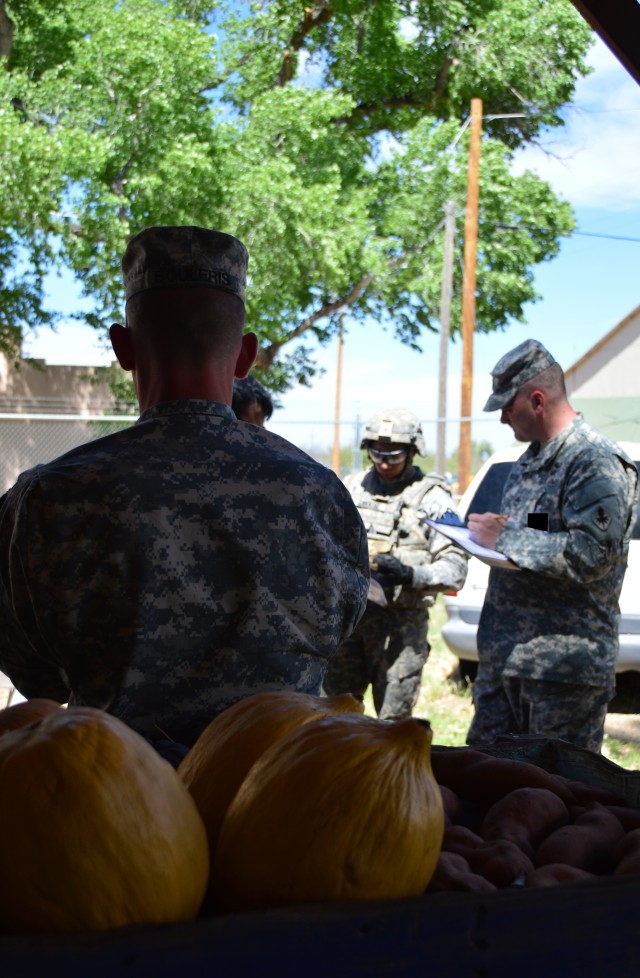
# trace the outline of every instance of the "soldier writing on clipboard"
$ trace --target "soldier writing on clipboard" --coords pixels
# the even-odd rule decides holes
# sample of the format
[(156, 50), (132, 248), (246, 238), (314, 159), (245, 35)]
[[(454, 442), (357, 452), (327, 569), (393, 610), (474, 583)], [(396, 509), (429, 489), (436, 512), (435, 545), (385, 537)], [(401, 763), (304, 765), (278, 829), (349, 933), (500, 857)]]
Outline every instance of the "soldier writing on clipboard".
[(563, 371), (549, 352), (537, 341), (530, 338), (503, 356), (492, 372), (493, 392), (484, 410), (501, 410), (501, 422), (510, 425), (517, 440), (531, 443), (510, 472), (504, 488), (500, 513), (470, 514), (468, 524), (471, 535), (482, 546), (500, 551), (521, 569), (519, 573), (493, 567), (478, 629), (479, 668), (473, 691), (475, 712), (466, 743), (477, 746), (504, 734), (533, 734), (559, 738), (596, 751), (600, 751), (608, 703), (615, 693), (615, 665), (618, 648), (618, 604), (637, 507), (637, 473), (635, 465), (618, 446), (585, 422), (568, 403)]
[(466, 577), (467, 555), (456, 544), (423, 522), (425, 516), (435, 519), (454, 507), (451, 493), (443, 477), (432, 473), (425, 475), (413, 462), (415, 454), (426, 454), (420, 419), (405, 409), (388, 409), (375, 414), (365, 426), (361, 447), (367, 451), (372, 467), (346, 477), (345, 483), (362, 517), (367, 532), (372, 578), (369, 604), (359, 625), (329, 661), (323, 689), (329, 694), (350, 692), (361, 697), (371, 683), (375, 710), (383, 720), (410, 716), (418, 696), (423, 668), (429, 653), (427, 637), (429, 611), (438, 592), (461, 588)]

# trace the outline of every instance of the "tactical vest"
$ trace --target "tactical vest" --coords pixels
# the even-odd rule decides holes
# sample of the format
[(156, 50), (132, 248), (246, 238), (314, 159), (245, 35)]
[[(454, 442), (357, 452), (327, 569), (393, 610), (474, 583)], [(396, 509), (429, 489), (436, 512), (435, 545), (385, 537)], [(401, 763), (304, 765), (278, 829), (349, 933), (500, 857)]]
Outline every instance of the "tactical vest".
[(428, 546), (424, 527), (420, 523), (420, 503), (424, 496), (436, 485), (446, 488), (446, 483), (444, 479), (431, 475), (408, 485), (400, 494), (394, 495), (372, 493), (363, 487), (362, 482), (366, 473), (359, 473), (353, 477), (347, 477), (345, 483), (362, 518), (367, 534), (370, 559), (379, 553), (393, 553), (399, 548), (423, 550)]

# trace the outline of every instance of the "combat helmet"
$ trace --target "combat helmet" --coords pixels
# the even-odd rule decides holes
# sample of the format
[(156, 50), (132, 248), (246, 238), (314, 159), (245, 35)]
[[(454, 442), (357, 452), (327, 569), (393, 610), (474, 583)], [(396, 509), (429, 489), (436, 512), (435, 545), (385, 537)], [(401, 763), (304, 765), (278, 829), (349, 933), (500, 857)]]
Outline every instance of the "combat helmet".
[(400, 408), (393, 408), (379, 411), (368, 420), (365, 426), (360, 447), (366, 450), (370, 442), (387, 441), (391, 443), (407, 444), (415, 448), (417, 453), (422, 456), (426, 455), (426, 448), (420, 419), (408, 410)]

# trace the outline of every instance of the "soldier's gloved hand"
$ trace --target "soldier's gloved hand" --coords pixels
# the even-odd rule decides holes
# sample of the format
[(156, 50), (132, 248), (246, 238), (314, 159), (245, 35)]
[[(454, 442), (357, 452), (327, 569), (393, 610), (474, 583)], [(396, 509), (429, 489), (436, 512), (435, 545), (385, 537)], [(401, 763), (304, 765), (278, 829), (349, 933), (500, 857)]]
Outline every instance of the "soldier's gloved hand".
[(412, 585), (414, 576), (412, 567), (403, 563), (397, 558), (389, 554), (379, 554), (374, 558), (373, 565), (374, 573), (375, 577), (384, 588), (390, 587), (396, 585)]

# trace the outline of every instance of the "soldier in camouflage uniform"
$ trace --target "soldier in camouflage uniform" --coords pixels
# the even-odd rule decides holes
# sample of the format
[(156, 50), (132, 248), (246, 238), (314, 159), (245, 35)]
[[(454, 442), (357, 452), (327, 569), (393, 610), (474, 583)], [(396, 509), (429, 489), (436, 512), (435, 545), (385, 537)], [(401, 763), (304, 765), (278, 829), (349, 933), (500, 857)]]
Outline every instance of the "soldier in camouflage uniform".
[(487, 744), (500, 734), (534, 734), (560, 738), (598, 752), (601, 746), (608, 703), (615, 691), (615, 665), (618, 648), (618, 604), (637, 507), (637, 471), (634, 464), (619, 447), (587, 424), (568, 404), (562, 369), (539, 342), (529, 339), (501, 358), (493, 372), (493, 392), (484, 410), (502, 410), (501, 422), (509, 424), (518, 440), (532, 442), (513, 468), (504, 487), (500, 514), (470, 515), (469, 528), (479, 544), (502, 551), (522, 570), (492, 569), (478, 630), (479, 668), (473, 691), (475, 714), (466, 741), (471, 745)]
[(327, 660), (353, 629), (365, 608), (369, 579), (366, 533), (347, 490), (332, 472), (277, 435), (237, 420), (230, 407), (234, 375), (245, 376), (255, 358), (257, 337), (243, 333), (247, 253), (241, 242), (227, 234), (200, 228), (150, 228), (129, 241), (123, 260), (128, 325), (113, 324), (110, 337), (121, 366), (132, 371), (142, 414), (134, 426), (82, 446), (53, 461), (26, 471), (0, 502), (0, 667), (26, 697), (46, 697), (106, 709), (155, 743), (165, 738), (189, 746), (216, 713), (246, 695), (266, 690), (289, 689), (319, 695)]
[(350, 475), (344, 480), (367, 528), (373, 585), (379, 584), (382, 603), (376, 602), (374, 590), (360, 625), (329, 662), (324, 687), (327, 693), (351, 692), (361, 697), (371, 683), (375, 709), (382, 719), (395, 719), (410, 716), (418, 696), (422, 673), (429, 651), (427, 636), (429, 611), (438, 592), (461, 588), (466, 576), (467, 557), (461, 549), (423, 522), (424, 517), (436, 518), (455, 506), (444, 478), (434, 474), (425, 475), (412, 461), (415, 454), (425, 455), (424, 440), (419, 418), (404, 409), (390, 409), (376, 414), (366, 425), (360, 448), (366, 449), (373, 464), (370, 469)]
[(271, 395), (253, 375), (234, 380), (232, 403), (232, 409), (238, 419), (264, 427), (266, 421), (271, 417), (274, 407)]

